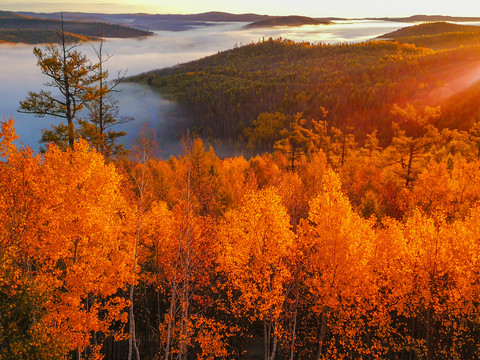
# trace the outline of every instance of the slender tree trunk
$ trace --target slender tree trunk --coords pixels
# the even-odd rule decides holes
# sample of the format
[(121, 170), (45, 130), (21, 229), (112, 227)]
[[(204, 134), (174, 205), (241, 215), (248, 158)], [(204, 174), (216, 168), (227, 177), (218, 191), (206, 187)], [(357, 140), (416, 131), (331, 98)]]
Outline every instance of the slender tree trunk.
[(103, 68), (103, 37), (100, 42), (99, 48), (97, 54), (99, 60), (98, 81), (99, 88), (98, 93), (98, 120), (97, 118), (98, 126), (99, 138), (99, 143), (96, 141), (97, 150), (105, 156), (106, 156), (106, 148), (105, 139), (103, 138), (104, 128), (104, 84), (104, 80), (105, 76)]
[(413, 160), (415, 149), (413, 143), (410, 147), (409, 154), (409, 159), (407, 167), (407, 168), (406, 187), (408, 187), (410, 183), (411, 179), (411, 172), (412, 168)]
[(297, 293), (295, 307), (294, 317), (294, 321), (292, 333), (292, 339), (290, 356), (290, 360), (293, 360), (294, 356), (296, 333), (297, 322), (298, 310), (298, 306), (299, 302), (300, 292), (298, 291)]
[(176, 287), (173, 287), (172, 292), (172, 296), (170, 304), (169, 312), (169, 316), (167, 328), (167, 337), (166, 342), (165, 355), (164, 359), (167, 360), (169, 359), (170, 354), (171, 338), (171, 334), (173, 318), (175, 312), (176, 292)]
[(316, 359), (318, 360), (321, 359), (323, 351), (323, 344), (325, 339), (327, 327), (327, 321), (326, 314), (327, 310), (325, 309), (324, 309), (321, 314), (321, 324), (319, 340), (318, 350)]
[(292, 162), (291, 166), (292, 168), (292, 172), (294, 172), (295, 168), (294, 169), (295, 153), (295, 146), (292, 146)]
[(431, 360), (432, 358), (431, 338), (431, 311), (430, 307), (427, 311), (426, 318), (426, 340), (427, 356), (427, 360)]
[(165, 355), (164, 359), (168, 360), (170, 355), (171, 342), (171, 338), (172, 328), (176, 311), (177, 296), (178, 284), (177, 273), (179, 261), (180, 261), (182, 245), (181, 244), (181, 240), (179, 237), (178, 242), (176, 260), (174, 267), (174, 274), (172, 284), (172, 295), (170, 301), (169, 315), (167, 327), (167, 335), (165, 351)]
[[(188, 345), (190, 334), (190, 326), (189, 322), (190, 314), (189, 304), (190, 300), (190, 292), (189, 285), (191, 266), (190, 262), (191, 260), (191, 221), (190, 217), (191, 207), (190, 199), (191, 183), (191, 159), (188, 157), (192, 155), (187, 143), (187, 152), (188, 162), (186, 191), (185, 220), (185, 231), (184, 236), (179, 236), (178, 241), (176, 261), (174, 268), (174, 272), (172, 288), (172, 295), (169, 312), (169, 318), (167, 328), (167, 334), (165, 355), (164, 359), (168, 360), (170, 356), (172, 339), (172, 329), (176, 314), (176, 304), (179, 303), (180, 316), (179, 320), (181, 339), (179, 345), (177, 359), (183, 360), (187, 359), (188, 351)], [(181, 281), (178, 280), (178, 276), (179, 266), (183, 266), (182, 277)]]
[[(146, 149), (143, 149), (143, 167), (140, 180), (135, 179), (137, 187), (139, 191), (139, 195), (137, 217), (137, 224), (135, 240), (133, 273), (135, 274), (138, 260), (138, 249), (141, 238), (141, 228), (143, 217), (143, 211), (146, 182), (145, 176), (147, 161)], [(129, 310), (130, 322), (129, 330), (130, 336), (129, 341), (128, 360), (132, 359), (133, 348), (135, 349), (136, 355), (136, 359), (140, 360), (140, 356), (136, 341), (134, 309), (134, 299), (135, 283), (131, 284), (129, 296), (130, 304)]]
[(103, 89), (104, 87), (104, 77), (105, 77), (103, 69), (103, 38), (100, 42), (98, 53), (99, 63), (99, 95), (98, 104), (99, 108), (98, 113), (98, 120), (99, 130), (100, 136), (103, 136), (104, 128), (104, 93)]
[(183, 339), (180, 350), (181, 358), (186, 359), (187, 355), (188, 340), (190, 335), (189, 316), (190, 288), (189, 290), (190, 270), (190, 261), (191, 239), (190, 216), (190, 204), (191, 172), (190, 158), (187, 171), (187, 182), (186, 215), (185, 250), (185, 259), (183, 279), (182, 304), (181, 303), (182, 313), (181, 323), (183, 324)]
[[(278, 339), (276, 332), (276, 321), (273, 321), (272, 327), (271, 327), (273, 334), (273, 344), (270, 346), (272, 346), (271, 353), (269, 360), (274, 360), (276, 355), (276, 351), (277, 347)], [(270, 335), (271, 337), (271, 334)]]
[(66, 114), (68, 133), (68, 141), (69, 145), (73, 150), (74, 144), (74, 128), (73, 119), (71, 98), (70, 89), (70, 80), (68, 76), (69, 71), (67, 68), (67, 57), (66, 40), (64, 28), (63, 12), (61, 15), (61, 35), (62, 47), (63, 67), (62, 71), (63, 79), (60, 80), (63, 81), (65, 88), (65, 98)]
[(268, 360), (269, 351), (268, 340), (269, 342), (269, 337), (267, 324), (267, 320), (265, 318), (264, 321), (264, 359), (267, 360)]
[[(412, 329), (411, 334), (412, 340), (415, 336), (415, 332), (416, 324), (415, 317), (412, 317)], [(413, 352), (414, 351), (410, 350), (408, 360), (413, 360)]]
[(134, 314), (134, 290), (135, 286), (132, 284), (129, 295), (130, 303), (129, 313), (130, 319), (129, 333), (130, 333), (129, 343), (128, 360), (132, 360), (132, 355), (134, 349), (135, 351), (137, 360), (140, 360), (140, 356), (138, 348), (136, 342), (135, 319)]

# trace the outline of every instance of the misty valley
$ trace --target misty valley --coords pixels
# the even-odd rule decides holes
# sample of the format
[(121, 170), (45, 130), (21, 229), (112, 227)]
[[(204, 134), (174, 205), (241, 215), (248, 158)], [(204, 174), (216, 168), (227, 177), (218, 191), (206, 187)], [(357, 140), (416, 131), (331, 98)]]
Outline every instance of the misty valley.
[[(336, 43), (364, 41), (408, 25), (404, 23), (377, 21), (343, 21), (327, 29), (320, 26), (258, 30), (243, 30), (244, 23), (231, 23), (180, 31), (155, 31), (152, 37), (141, 39), (108, 39), (105, 43), (105, 49), (112, 57), (107, 64), (112, 75), (121, 70), (128, 70), (127, 75), (132, 76), (148, 71), (172, 66), (204, 57), (222, 51), (270, 37), (275, 38), (281, 37), (299, 41)], [(17, 113), (18, 105), (25, 97), (28, 91), (39, 91), (46, 80), (38, 70), (32, 51), (34, 46), (0, 44), (0, 61), (2, 65), (0, 72), (0, 80), (9, 86), (0, 89), (0, 102), (1, 116), (6, 118), (13, 116), (16, 120), (16, 127), (22, 141), (38, 151), (41, 128), (47, 128), (52, 124), (57, 124), (58, 120), (51, 118), (36, 118), (31, 115)], [(124, 90), (114, 96), (119, 100), (120, 114), (135, 117), (135, 122), (127, 124), (122, 129), (128, 134), (124, 141), (128, 144), (135, 138), (140, 124), (148, 123), (155, 127), (158, 136), (167, 157), (178, 152), (178, 141), (171, 143), (188, 119), (182, 110), (145, 85), (123, 84)], [(93, 55), (92, 44), (86, 42), (80, 50), (91, 56)], [(181, 123), (181, 128), (176, 127), (175, 123)]]

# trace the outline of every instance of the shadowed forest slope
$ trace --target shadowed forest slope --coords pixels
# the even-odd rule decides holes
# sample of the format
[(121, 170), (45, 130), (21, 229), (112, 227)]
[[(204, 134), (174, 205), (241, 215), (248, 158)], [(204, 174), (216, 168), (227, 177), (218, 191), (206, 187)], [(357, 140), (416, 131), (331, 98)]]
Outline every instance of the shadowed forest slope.
[[(170, 98), (180, 103), (191, 115), (193, 127), (198, 128), (203, 136), (228, 139), (235, 141), (243, 138), (245, 130), (256, 120), (259, 114), (279, 112), (291, 116), (299, 112), (306, 118), (323, 119), (326, 110), (328, 123), (340, 128), (351, 127), (359, 138), (378, 128), (380, 140), (388, 142), (392, 135), (391, 124), (391, 111), (393, 104), (440, 105), (456, 92), (465, 90), (474, 83), (480, 54), (480, 47), (464, 47), (440, 51), (395, 42), (375, 41), (358, 44), (325, 45), (268, 39), (174, 67), (144, 73), (130, 80), (148, 84)], [(470, 115), (466, 114), (449, 123), (457, 127), (469, 119)]]

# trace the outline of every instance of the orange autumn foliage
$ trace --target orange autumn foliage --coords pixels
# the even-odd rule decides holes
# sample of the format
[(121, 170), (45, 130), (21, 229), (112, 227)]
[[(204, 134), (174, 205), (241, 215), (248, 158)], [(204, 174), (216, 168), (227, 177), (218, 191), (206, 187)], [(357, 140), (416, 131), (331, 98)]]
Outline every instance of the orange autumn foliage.
[[(448, 147), (446, 139), (422, 149), (407, 187), (401, 163), (390, 161), (393, 149), (381, 150), (372, 135), (363, 149), (350, 148), (342, 166), (319, 149), (297, 159), (293, 173), (283, 154), (266, 154), (248, 160), (242, 157), (220, 159), (199, 140), (189, 141), (184, 155), (164, 161), (148, 157), (147, 161), (128, 159), (109, 162), (82, 141), (64, 152), (53, 146), (42, 156), (16, 146), (12, 122), (4, 122), (0, 142), (0, 360), (63, 357), (114, 358), (125, 351), (127, 321), (137, 332), (129, 340), (138, 347), (141, 358), (182, 359), (358, 359), (475, 359), (479, 357), (480, 231), (479, 189), (480, 169), (478, 160), (451, 149), (463, 149), (466, 137), (456, 137), (455, 147)], [(136, 304), (130, 314), (125, 311), (132, 298)]]
[[(42, 296), (36, 305), (44, 310), (29, 329), (34, 339), (33, 346), (49, 345), (64, 354), (74, 350), (83, 351), (90, 345), (92, 333), (108, 334), (113, 323), (126, 321), (126, 315), (123, 311), (126, 305), (126, 300), (115, 295), (132, 279), (129, 269), (130, 265), (131, 247), (124, 228), (127, 209), (125, 202), (120, 194), (120, 179), (113, 165), (106, 165), (103, 156), (90, 149), (86, 142), (77, 142), (75, 147), (64, 152), (52, 145), (42, 158), (34, 157), (29, 149), (19, 150), (11, 142), (14, 138), (12, 123), (3, 124), (1, 152), (6, 160), (2, 165), (1, 179), (3, 184), (7, 181), (12, 192), (24, 194), (23, 199), (7, 192), (0, 207), (0, 218), (10, 226), (2, 227), (2, 247), (10, 241), (9, 247), (20, 262), (31, 283)], [(94, 356), (98, 349), (91, 346), (90, 353)]]

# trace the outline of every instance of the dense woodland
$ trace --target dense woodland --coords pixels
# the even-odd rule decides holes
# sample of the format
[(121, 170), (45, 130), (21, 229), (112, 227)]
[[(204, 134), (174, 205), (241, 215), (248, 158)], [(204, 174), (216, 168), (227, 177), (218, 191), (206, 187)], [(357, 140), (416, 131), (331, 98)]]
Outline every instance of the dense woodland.
[[(17, 145), (13, 119), (2, 122), (0, 139), (0, 360), (21, 359), (267, 359), (390, 359), (394, 360), (473, 359), (480, 358), (480, 122), (474, 88), (459, 90), (436, 107), (426, 101), (409, 102), (414, 88), (417, 99), (427, 99), (439, 67), (472, 64), (479, 51), (476, 47), (442, 51), (389, 42), (331, 46), (314, 46), (270, 39), (163, 72), (164, 76), (147, 75), (144, 81), (173, 88), (184, 78), (183, 94), (197, 92), (196, 111), (231, 111), (239, 122), (201, 122), (214, 134), (244, 139), (246, 146), (262, 155), (221, 158), (198, 137), (183, 136), (183, 154), (163, 161), (157, 157), (160, 146), (153, 131), (145, 127), (127, 156), (113, 145), (120, 134), (104, 130), (118, 121), (115, 104), (108, 102), (107, 74), (102, 69), (101, 46), (97, 51), (98, 63), (92, 64), (75, 49), (34, 49), (42, 72), (54, 79), (65, 79), (61, 64), (75, 61), (83, 79), (65, 101), (75, 101), (76, 107), (49, 106), (60, 101), (47, 92), (30, 93), (20, 108), (33, 114), (52, 113), (67, 120), (67, 124), (43, 133), (45, 142), (52, 141), (41, 155)], [(219, 104), (214, 96), (202, 109), (201, 100), (213, 88), (215, 75), (217, 90), (231, 99)], [(90, 109), (91, 119), (78, 122), (74, 115), (82, 104)], [(233, 53), (241, 58), (225, 73), (220, 72), (226, 61), (234, 61)], [(221, 88), (232, 81), (237, 81), (238, 93)], [(199, 64), (214, 64), (222, 59), (218, 66), (209, 65), (203, 74)], [(300, 90), (299, 83), (310, 84), (312, 91)], [(70, 83), (56, 83), (60, 90)], [(259, 101), (248, 102), (255, 93)], [(270, 53), (269, 61), (258, 60)]]
[[(185, 64), (140, 75), (130, 80), (145, 83), (160, 91), (164, 95), (181, 103), (192, 119), (192, 124), (204, 138), (222, 138), (234, 143), (249, 141), (247, 131), (262, 113), (283, 113), (291, 118), (300, 111), (305, 117), (317, 120), (323, 119), (322, 107), (328, 111), (327, 123), (343, 130), (351, 126), (356, 137), (365, 141), (365, 135), (376, 129), (382, 145), (388, 145), (393, 135), (391, 110), (394, 103), (404, 107), (408, 102), (420, 106), (433, 106), (442, 105), (443, 111), (437, 125), (442, 128), (448, 126), (455, 128), (468, 129), (477, 110), (476, 102), (462, 100), (471, 97), (471, 87), (474, 83), (472, 72), (478, 70), (480, 31), (474, 31), (472, 26), (451, 26), (445, 23), (417, 25), (396, 35), (384, 35), (395, 37), (397, 41), (374, 41), (357, 44), (320, 44), (300, 43), (279, 39), (267, 39)], [(451, 113), (458, 103), (446, 107), (449, 96), (460, 93), (464, 116), (454, 118)]]
[(304, 127), (306, 121), (298, 115), (290, 128), (284, 130), (275, 152), (247, 159), (240, 157), (220, 159), (199, 140), (184, 139), (184, 154), (165, 161), (156, 160), (153, 136), (146, 130), (129, 157), (110, 161), (82, 140), (64, 151), (52, 144), (42, 156), (14, 145), (13, 121), (4, 122), (1, 135), (0, 262), (0, 359), (102, 358), (124, 360), (129, 352), (143, 359), (252, 359), (472, 359), (480, 357), (479, 285), (480, 221), (480, 123), (465, 131), (439, 131), (430, 123), (441, 115), (438, 107), (419, 110), (409, 107), (392, 109), (398, 119), (392, 144), (382, 149), (374, 131), (362, 145), (350, 135), (329, 136), (324, 122), (317, 122), (313, 131)]

